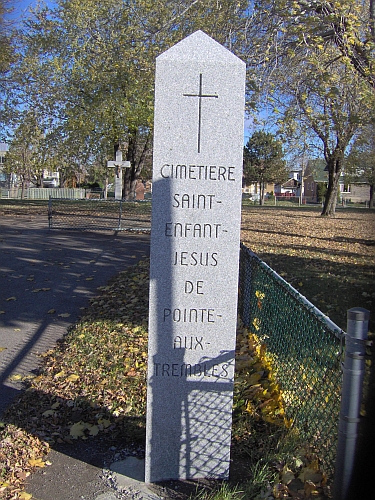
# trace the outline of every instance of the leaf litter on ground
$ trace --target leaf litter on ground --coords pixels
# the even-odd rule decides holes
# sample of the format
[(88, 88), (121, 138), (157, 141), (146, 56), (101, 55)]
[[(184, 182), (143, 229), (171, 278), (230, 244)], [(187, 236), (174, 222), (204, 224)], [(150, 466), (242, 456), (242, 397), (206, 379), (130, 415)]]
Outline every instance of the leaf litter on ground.
[[(40, 374), (31, 381), (25, 393), (6, 413), (5, 421), (13, 423), (3, 424), (0, 446), (0, 463), (5, 471), (3, 485), (4, 498), (11, 498), (20, 489), (22, 476), (13, 473), (11, 442), (15, 444), (14, 455), (20, 469), (27, 475), (37, 467), (42, 467), (49, 449), (56, 443), (70, 443), (78, 439), (90, 439), (101, 433), (121, 436), (124, 440), (144, 442), (145, 432), (147, 344), (148, 287), (149, 280), (148, 261), (142, 261), (119, 275), (106, 286), (99, 288), (101, 294), (91, 300), (91, 304), (85, 315), (54, 348), (43, 355), (43, 364)], [(257, 439), (261, 435), (264, 441), (270, 432), (268, 426), (276, 428), (288, 427), (276, 382), (270, 384), (270, 366), (263, 354), (263, 349), (256, 337), (240, 326), (237, 337), (237, 370), (234, 406), (235, 414), (233, 437), (234, 446), (246, 455), (246, 448), (243, 444), (247, 433), (252, 433), (253, 420), (257, 420)], [(18, 441), (4, 439), (4, 435), (9, 433), (23, 438), (27, 442), (30, 438), (32, 453), (21, 460), (17, 453)], [(7, 444), (7, 463), (1, 453), (5, 451), (4, 440)]]
[[(78, 439), (94, 439), (98, 434), (117, 435), (130, 441), (144, 442), (145, 427), (147, 343), (148, 291), (149, 274), (147, 260), (125, 271), (99, 290), (100, 294), (91, 301), (90, 307), (82, 318), (54, 348), (44, 354), (40, 374), (29, 382), (27, 390), (7, 411), (0, 429), (0, 493), (4, 499), (21, 498), (24, 480), (39, 464), (43, 464), (50, 448), (55, 443), (71, 443)], [(370, 241), (374, 233), (362, 233), (351, 217), (342, 217), (345, 223), (333, 224), (327, 219), (319, 219), (317, 212), (295, 211), (273, 211), (253, 209), (243, 213), (242, 238), (249, 247), (287, 279), (294, 280), (306, 295), (317, 293), (311, 282), (334, 270), (334, 278), (351, 287), (358, 277), (358, 287), (366, 284), (373, 274), (373, 247), (362, 243)], [(260, 456), (271, 439), (276, 446), (288, 425), (276, 381), (272, 381), (272, 370), (257, 338), (239, 325), (237, 340), (233, 438), (234, 453), (250, 456), (249, 448), (257, 447)], [(290, 463), (274, 460), (272, 466), (273, 471), (268, 477), (269, 489), (262, 492), (273, 498), (324, 498), (325, 476), (319, 468), (319, 460), (315, 453), (307, 448), (294, 453)], [(261, 384), (273, 384), (267, 401), (259, 397)], [(337, 288), (337, 303), (345, 302), (347, 288), (342, 285)], [(364, 279), (355, 270), (349, 273), (353, 266), (359, 266), (368, 273)], [(317, 295), (324, 303), (330, 299), (322, 289)], [(364, 299), (373, 298), (373, 294), (366, 287)], [(248, 498), (266, 498), (259, 492)], [(302, 265), (295, 267), (295, 258)], [(311, 482), (311, 476), (320, 481)]]

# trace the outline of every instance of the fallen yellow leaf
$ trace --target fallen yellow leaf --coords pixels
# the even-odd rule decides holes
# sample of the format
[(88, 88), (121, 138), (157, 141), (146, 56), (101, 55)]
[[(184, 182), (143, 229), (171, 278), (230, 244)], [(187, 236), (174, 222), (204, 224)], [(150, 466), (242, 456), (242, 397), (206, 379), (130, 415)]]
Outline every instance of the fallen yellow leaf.
[(320, 472), (315, 470), (308, 467), (304, 467), (298, 477), (303, 482), (309, 481), (315, 483), (315, 484), (320, 482), (323, 478), (323, 474)]
[(92, 436), (96, 436), (99, 432), (99, 427), (97, 425), (93, 425), (89, 427), (89, 434)]
[(98, 424), (103, 426), (104, 428), (108, 428), (111, 424), (110, 420), (106, 419), (99, 419), (98, 422)]
[(288, 484), (294, 479), (295, 479), (294, 473), (291, 470), (287, 469), (284, 471), (283, 471), (281, 480), (283, 484)]
[(86, 425), (85, 424), (81, 422), (76, 422), (78, 423), (73, 424), (70, 429), (70, 435), (74, 438), (76, 438), (84, 436), (84, 430), (86, 427)]
[(18, 498), (21, 500), (30, 500), (32, 498), (32, 494), (30, 494), (26, 492), (21, 492), (20, 494), (19, 492)]
[(45, 411), (42, 415), (46, 417), (51, 416), (53, 416), (55, 413), (52, 409), (50, 410)]
[(72, 382), (76, 381), (80, 378), (79, 376), (75, 374), (73, 374), (69, 375), (66, 379), (68, 381), (72, 381)]
[(253, 325), (257, 331), (259, 330), (260, 326), (260, 320), (258, 318), (254, 318), (253, 323)]
[(0, 347), (0, 352), (1, 352), (7, 349), (6, 347)]
[(44, 468), (45, 466), (45, 462), (40, 458), (36, 458), (38, 459), (29, 459), (29, 465), (31, 465), (33, 467), (37, 467)]
[(318, 494), (318, 492), (314, 483), (310, 481), (306, 481), (304, 485), (304, 488), (305, 494), (307, 498), (311, 496), (313, 494)]
[(260, 379), (262, 375), (261, 373), (253, 373), (247, 380), (248, 384), (251, 386), (257, 384)]

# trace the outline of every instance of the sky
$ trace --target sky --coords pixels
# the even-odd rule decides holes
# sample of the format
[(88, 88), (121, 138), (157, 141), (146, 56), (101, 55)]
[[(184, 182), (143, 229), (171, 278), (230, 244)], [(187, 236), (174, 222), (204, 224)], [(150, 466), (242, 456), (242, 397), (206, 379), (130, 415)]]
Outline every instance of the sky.
[(27, 9), (30, 4), (35, 3), (34, 0), (8, 0), (7, 5), (7, 7), (14, 9), (14, 12), (9, 15), (11, 17), (18, 17)]
[[(27, 12), (27, 8), (28, 10), (29, 6), (36, 5), (38, 2), (38, 0), (8, 0), (7, 2), (7, 6), (14, 9), (12, 13), (7, 15), (10, 19), (19, 19), (23, 17)], [(45, 0), (44, 3), (48, 4), (52, 4), (53, 2), (49, 0)]]

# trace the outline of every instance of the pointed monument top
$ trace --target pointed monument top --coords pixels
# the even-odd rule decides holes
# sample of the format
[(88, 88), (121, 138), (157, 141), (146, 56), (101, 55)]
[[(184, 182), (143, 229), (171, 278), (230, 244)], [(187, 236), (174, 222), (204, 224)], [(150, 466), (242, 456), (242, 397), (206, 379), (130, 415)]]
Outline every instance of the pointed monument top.
[(157, 57), (158, 60), (188, 60), (211, 61), (219, 58), (221, 63), (236, 63), (234, 62), (246, 64), (231, 52), (201, 30), (199, 30), (182, 40)]

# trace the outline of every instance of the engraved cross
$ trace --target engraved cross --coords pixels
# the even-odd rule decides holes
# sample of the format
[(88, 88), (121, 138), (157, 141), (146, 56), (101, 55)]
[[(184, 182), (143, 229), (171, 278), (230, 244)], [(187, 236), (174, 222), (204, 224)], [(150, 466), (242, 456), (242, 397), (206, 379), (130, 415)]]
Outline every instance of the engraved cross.
[(198, 153), (202, 152), (201, 151), (201, 133), (202, 109), (201, 111), (202, 105), (202, 98), (218, 98), (218, 94), (203, 94), (202, 91), (202, 74), (200, 74), (199, 77), (199, 93), (197, 94), (183, 94), (183, 96), (194, 97), (198, 97), (199, 99), (198, 123)]

